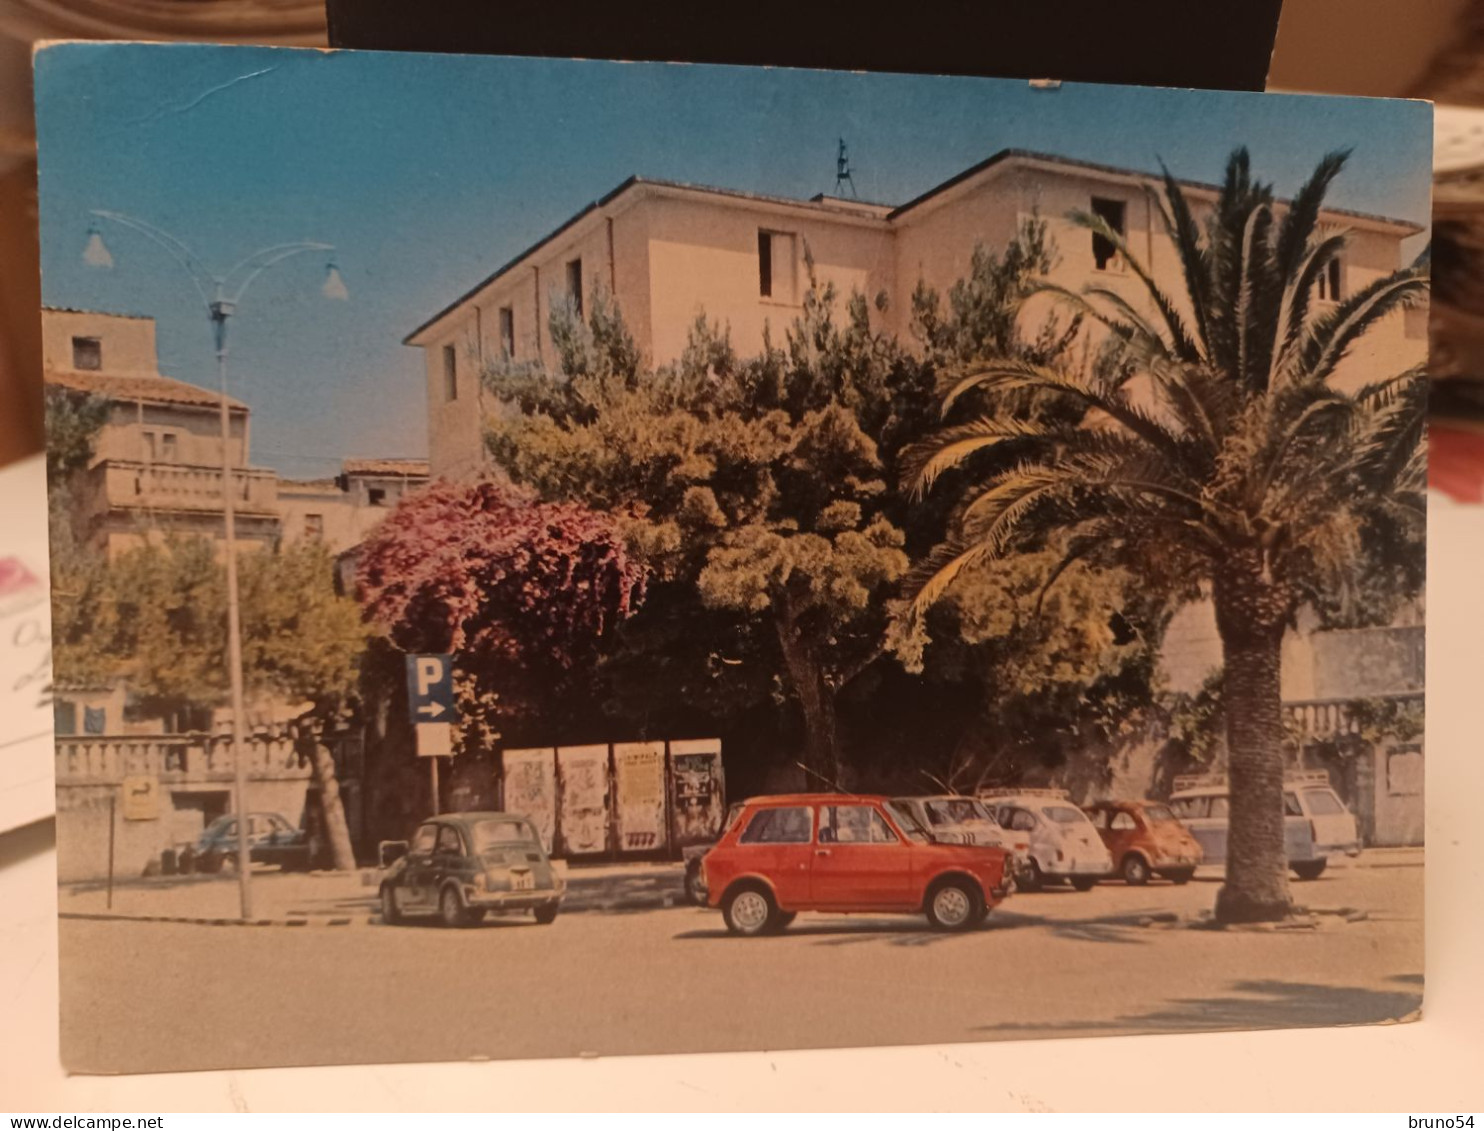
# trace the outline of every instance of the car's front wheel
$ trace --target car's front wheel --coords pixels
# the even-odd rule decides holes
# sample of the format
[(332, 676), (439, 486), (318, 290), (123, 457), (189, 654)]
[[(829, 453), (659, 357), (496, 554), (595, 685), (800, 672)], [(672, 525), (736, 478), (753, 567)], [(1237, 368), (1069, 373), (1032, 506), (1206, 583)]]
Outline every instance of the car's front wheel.
[(1092, 876), (1080, 876), (1071, 878), (1069, 882), (1075, 891), (1082, 892), (1087, 892), (1097, 885), (1099, 881), (1098, 877)]
[(729, 930), (736, 934), (747, 936), (762, 935), (774, 929), (780, 913), (770, 893), (758, 886), (746, 886), (734, 890), (727, 895), (722, 906), (724, 919)]
[(960, 879), (947, 879), (934, 886), (927, 899), (926, 912), (929, 923), (938, 930), (956, 931), (966, 929), (980, 922), (984, 899), (978, 888), (969, 881)]
[(696, 859), (687, 863), (685, 878), (685, 890), (687, 898), (693, 903), (699, 906), (705, 906), (707, 901), (707, 890), (700, 860)]
[(1130, 854), (1123, 861), (1121, 871), (1125, 883), (1131, 886), (1143, 886), (1149, 882), (1151, 873), (1148, 863), (1140, 856), (1136, 854)]
[(533, 908), (533, 914), (536, 922), (543, 925), (553, 923), (559, 911), (559, 905), (556, 901)]
[(403, 917), (396, 905), (394, 892), (391, 884), (383, 884), (380, 893), (381, 913), (384, 924), (393, 926), (401, 923)]

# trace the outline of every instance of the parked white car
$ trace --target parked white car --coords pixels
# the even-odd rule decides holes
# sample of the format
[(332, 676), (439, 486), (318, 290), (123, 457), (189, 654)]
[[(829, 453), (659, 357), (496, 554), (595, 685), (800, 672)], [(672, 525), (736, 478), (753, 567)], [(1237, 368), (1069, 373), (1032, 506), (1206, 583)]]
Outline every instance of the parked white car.
[[(1329, 776), (1322, 771), (1293, 772), (1285, 777), (1284, 801), (1286, 846), (1290, 868), (1303, 880), (1317, 879), (1325, 870), (1331, 857), (1341, 855), (1358, 856), (1361, 847), (1356, 819), (1330, 785)], [(1205, 866), (1225, 864), (1229, 819), (1229, 788), (1225, 775), (1184, 775), (1176, 776), (1169, 806), (1201, 845)]]
[(1029, 863), (1029, 840), (1026, 834), (1013, 834), (999, 825), (990, 809), (981, 800), (963, 795), (943, 794), (929, 796), (893, 798), (893, 805), (907, 810), (938, 843), (998, 846), (1011, 854), (1016, 882), (1026, 873)]
[(1023, 890), (1034, 890), (1049, 882), (1064, 880), (1080, 891), (1088, 890), (1114, 871), (1114, 863), (1097, 830), (1084, 812), (1073, 803), (1065, 789), (1024, 789), (984, 790), (979, 796), (999, 824), (1013, 837), (1023, 833), (1028, 839), (1028, 863), (1018, 885)]

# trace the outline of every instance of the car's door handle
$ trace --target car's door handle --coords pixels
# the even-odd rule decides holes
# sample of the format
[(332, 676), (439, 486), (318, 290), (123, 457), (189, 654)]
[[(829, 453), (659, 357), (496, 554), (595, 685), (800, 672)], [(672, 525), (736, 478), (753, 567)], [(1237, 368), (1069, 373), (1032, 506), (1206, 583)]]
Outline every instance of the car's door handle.
[(827, 856), (831, 855), (831, 850), (822, 848), (816, 850), (816, 856)]

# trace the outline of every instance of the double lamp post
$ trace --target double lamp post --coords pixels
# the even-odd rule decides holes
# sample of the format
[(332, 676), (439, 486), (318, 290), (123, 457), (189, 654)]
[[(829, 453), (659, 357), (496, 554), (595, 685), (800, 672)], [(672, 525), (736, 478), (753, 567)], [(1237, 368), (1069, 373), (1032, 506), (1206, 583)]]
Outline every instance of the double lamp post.
[[(158, 227), (119, 212), (96, 210), (91, 215), (133, 230), (162, 247), (190, 277), (208, 316), (214, 343), (220, 399), (223, 510), (225, 527), (224, 551), (227, 592), (228, 671), (231, 702), (238, 874), (241, 918), (253, 918), (250, 878), (250, 808), (247, 801), (248, 777), (245, 707), (236, 535), (235, 473), (228, 392), (228, 327), (245, 292), (263, 271), (288, 258), (308, 252), (320, 252), (326, 255), (326, 271), (321, 293), (328, 299), (345, 300), (349, 296), (334, 260), (333, 245), (304, 241), (280, 244), (257, 250), (220, 276), (208, 271), (183, 242)], [(95, 221), (90, 227), (83, 257), (88, 267), (110, 269), (114, 262)]]

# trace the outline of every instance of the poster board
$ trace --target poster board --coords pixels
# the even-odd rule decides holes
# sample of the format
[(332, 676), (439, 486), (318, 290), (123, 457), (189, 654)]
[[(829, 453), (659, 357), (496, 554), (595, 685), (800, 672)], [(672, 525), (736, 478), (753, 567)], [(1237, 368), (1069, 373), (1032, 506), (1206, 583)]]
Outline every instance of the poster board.
[(557, 748), (556, 753), (558, 777), (558, 851), (566, 857), (600, 854), (608, 851), (609, 758), (609, 747), (605, 744)]
[(669, 748), (670, 819), (672, 845), (677, 848), (714, 841), (720, 836), (726, 808), (721, 742), (719, 738), (670, 741)]
[(615, 818), (617, 850), (624, 853), (652, 852), (664, 849), (668, 842), (666, 826), (665, 742), (615, 743), (614, 750)]
[(553, 851), (556, 822), (556, 796), (555, 751), (552, 747), (507, 750), (502, 753), (503, 777), (503, 810), (526, 817), (534, 825), (547, 852)]

